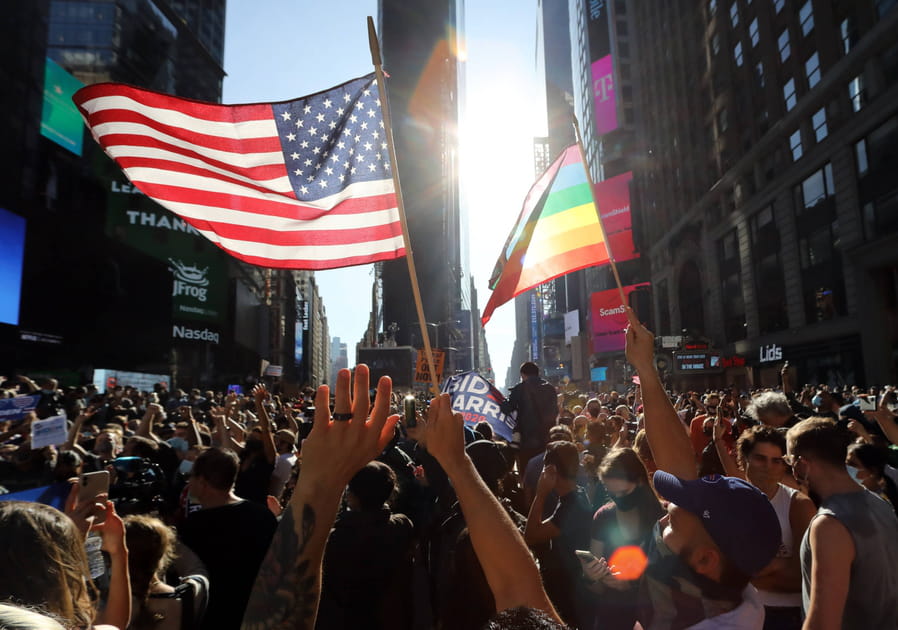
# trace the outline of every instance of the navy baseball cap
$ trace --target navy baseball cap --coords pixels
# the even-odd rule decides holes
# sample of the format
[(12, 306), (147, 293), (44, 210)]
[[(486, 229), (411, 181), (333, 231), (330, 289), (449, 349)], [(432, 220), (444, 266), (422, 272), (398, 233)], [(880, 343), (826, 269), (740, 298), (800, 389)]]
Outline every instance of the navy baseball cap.
[(748, 575), (755, 575), (770, 563), (780, 548), (782, 535), (777, 515), (766, 495), (746, 481), (738, 478), (713, 475), (693, 480), (684, 480), (660, 470), (654, 473), (653, 480), (656, 491), (667, 500), (699, 517), (705, 529), (723, 553), (735, 566)]

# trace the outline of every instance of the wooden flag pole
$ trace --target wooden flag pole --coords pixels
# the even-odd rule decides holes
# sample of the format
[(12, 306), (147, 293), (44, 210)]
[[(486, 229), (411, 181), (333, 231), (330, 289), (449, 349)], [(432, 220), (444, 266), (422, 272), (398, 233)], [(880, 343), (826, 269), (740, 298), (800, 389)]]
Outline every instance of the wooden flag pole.
[(440, 393), (432, 350), (429, 338), (416, 272), (398, 172), (398, 168), (392, 133), (392, 129), (379, 45), (372, 16), (368, 16), (367, 20), (369, 40), (369, 45), (375, 70), (376, 80), (381, 102), (381, 107), (395, 191), (398, 211), (400, 217), (410, 279), (428, 367), (430, 372), (432, 393), (436, 396)]
[(602, 233), (612, 270), (619, 292), (621, 301), (623, 306), (629, 306), (626, 299), (609, 240), (602, 221), (599, 205), (595, 197), (594, 184), (589, 170), (583, 145), (579, 125), (576, 116), (573, 116), (573, 123), (576, 139), (580, 154), (582, 163), (589, 186), (591, 199), (592, 198), (600, 228)]

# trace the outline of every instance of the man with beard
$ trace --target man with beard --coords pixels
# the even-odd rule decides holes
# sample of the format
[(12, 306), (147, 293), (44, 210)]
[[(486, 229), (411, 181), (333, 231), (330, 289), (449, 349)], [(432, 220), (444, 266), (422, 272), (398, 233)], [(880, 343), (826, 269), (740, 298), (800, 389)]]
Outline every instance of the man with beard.
[(796, 480), (808, 488), (809, 495), (819, 507), (801, 542), (802, 596), (806, 629), (843, 628), (898, 628), (898, 521), (891, 507), (884, 501), (855, 482), (845, 467), (849, 436), (829, 418), (812, 417), (798, 423), (787, 432), (787, 461), (792, 466)]
[(637, 319), (631, 308), (625, 308), (630, 322), (626, 335), (626, 356), (639, 374), (643, 394), (646, 433), (658, 470), (653, 476), (654, 486), (659, 495), (669, 501), (667, 513), (655, 527), (647, 549), (648, 563), (641, 583), (639, 621), (646, 630), (732, 628), (761, 630), (765, 612), (749, 580), (771, 562), (780, 546), (781, 532), (775, 511), (763, 493), (742, 479), (717, 476), (698, 478), (691, 441), (665, 391), (654, 364), (654, 337)]

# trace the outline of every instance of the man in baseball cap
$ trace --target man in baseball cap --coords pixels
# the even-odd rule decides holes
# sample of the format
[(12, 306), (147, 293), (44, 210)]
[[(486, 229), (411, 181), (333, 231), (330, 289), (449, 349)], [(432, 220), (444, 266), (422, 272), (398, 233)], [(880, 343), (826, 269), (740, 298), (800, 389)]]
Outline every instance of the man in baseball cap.
[(628, 320), (626, 355), (639, 374), (645, 410), (645, 430), (658, 469), (653, 478), (656, 492), (669, 502), (667, 515), (659, 521), (647, 549), (648, 563), (641, 586), (639, 621), (646, 630), (699, 629), (762, 629), (764, 622), (764, 609), (749, 581), (774, 559), (782, 539), (776, 513), (765, 495), (744, 480), (718, 476), (698, 477), (689, 435), (667, 396), (654, 365), (654, 337), (638, 320), (633, 310), (627, 307)]

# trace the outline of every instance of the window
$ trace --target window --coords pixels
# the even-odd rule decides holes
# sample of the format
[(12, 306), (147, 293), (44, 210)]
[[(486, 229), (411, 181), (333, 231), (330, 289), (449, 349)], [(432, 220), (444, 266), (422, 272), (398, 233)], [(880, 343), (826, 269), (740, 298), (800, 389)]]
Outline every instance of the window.
[(801, 130), (797, 129), (789, 138), (790, 147), (793, 161), (797, 161), (803, 156), (803, 150), (801, 138)]
[(826, 119), (826, 114), (825, 107), (821, 107), (812, 117), (812, 123), (816, 140), (819, 143), (828, 136), (828, 129)]
[(714, 16), (716, 15), (717, 5), (717, 1), (715, 0), (709, 0), (708, 5), (708, 10), (709, 18)]
[(803, 36), (806, 36), (814, 29), (814, 22), (812, 0), (807, 0), (802, 6), (799, 11), (799, 19)]
[(784, 6), (785, 0), (774, 0), (774, 5), (775, 11), (778, 15), (780, 13)]
[(628, 36), (628, 26), (626, 21), (617, 21), (617, 34), (620, 36)]
[(811, 55), (805, 63), (805, 68), (809, 89), (813, 88), (820, 80), (821, 74), (820, 70), (819, 57), (818, 53), (816, 52), (812, 55)]
[(866, 139), (861, 138), (855, 145), (855, 151), (857, 170), (858, 177), (865, 175), (869, 169), (867, 154)]
[(781, 62), (785, 62), (789, 58), (791, 51), (790, 46), (789, 33), (788, 28), (783, 30), (778, 39), (778, 45)]
[(783, 88), (783, 93), (787, 111), (791, 111), (796, 105), (797, 101), (794, 78), (787, 81)]
[(854, 19), (850, 17), (846, 17), (840, 24), (840, 32), (844, 54), (847, 55), (856, 43), (858, 38)]
[(711, 43), (712, 53), (716, 56), (719, 52), (720, 46), (719, 41), (719, 37), (718, 33), (714, 33), (711, 39)]
[(759, 41), (758, 20), (756, 17), (749, 25), (749, 33), (751, 41), (753, 47), (758, 45)]
[(618, 50), (619, 54), (623, 57), (629, 57), (629, 44), (622, 41), (618, 43)]
[(730, 17), (731, 23), (734, 28), (739, 24), (739, 18), (738, 5), (734, 0), (730, 8)]
[(853, 111), (858, 113), (866, 102), (864, 86), (864, 78), (862, 74), (857, 76), (849, 82), (848, 89)]
[(780, 258), (780, 241), (773, 206), (768, 206), (749, 219), (754, 276), (760, 328), (762, 334), (788, 328), (788, 319), (786, 311), (785, 286), (782, 265)]
[(762, 88), (766, 85), (765, 79), (763, 63), (759, 62), (755, 68), (755, 77), (758, 88)]
[(816, 171), (809, 176), (799, 185), (795, 187), (796, 205), (796, 210), (799, 214), (804, 210), (811, 209), (834, 195), (834, 189), (831, 163), (827, 163), (824, 167)]
[(736, 65), (741, 67), (743, 64), (743, 60), (742, 43), (738, 41), (734, 49), (734, 56)]
[(745, 338), (747, 332), (745, 325), (745, 308), (741, 277), (741, 263), (739, 251), (738, 231), (734, 229), (729, 232), (718, 241), (719, 268), (721, 281), (721, 296), (724, 318), (724, 324), (725, 334), (728, 341), (733, 341)]

